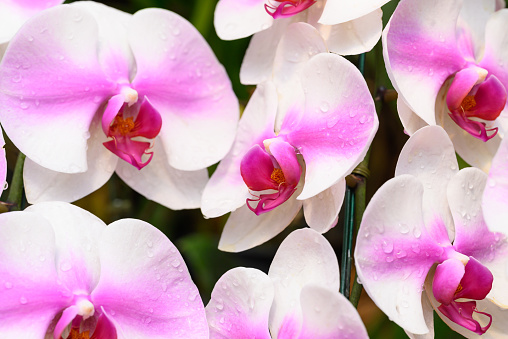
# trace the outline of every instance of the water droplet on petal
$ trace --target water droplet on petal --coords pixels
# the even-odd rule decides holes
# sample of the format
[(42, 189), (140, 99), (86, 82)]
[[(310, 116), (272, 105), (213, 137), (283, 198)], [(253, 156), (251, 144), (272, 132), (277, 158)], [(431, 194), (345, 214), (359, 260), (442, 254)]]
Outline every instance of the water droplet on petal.
[(19, 300), (20, 304), (24, 305), (28, 303), (26, 302), (28, 302), (26, 298), (22, 296)]
[(14, 285), (10, 282), (6, 282), (5, 281), (4, 286), (6, 289), (11, 289), (13, 286)]
[(386, 239), (384, 239), (382, 244), (382, 248), (385, 254), (386, 253), (391, 253), (393, 250), (393, 244), (390, 240)]
[(399, 223), (400, 232), (401, 234), (405, 234), (409, 233), (409, 226), (407, 224), (403, 223), (402, 223), (400, 225)]

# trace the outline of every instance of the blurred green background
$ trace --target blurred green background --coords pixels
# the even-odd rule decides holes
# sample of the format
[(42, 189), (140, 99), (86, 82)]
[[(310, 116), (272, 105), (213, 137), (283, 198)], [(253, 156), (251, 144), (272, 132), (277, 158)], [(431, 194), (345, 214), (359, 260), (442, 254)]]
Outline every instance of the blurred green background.
[[(283, 233), (265, 244), (241, 253), (225, 253), (217, 249), (218, 241), (227, 216), (205, 220), (199, 210), (175, 211), (170, 210), (144, 198), (125, 185), (118, 177), (114, 176), (103, 188), (75, 203), (98, 216), (107, 223), (122, 218), (136, 218), (144, 220), (161, 229), (180, 250), (199, 289), (205, 305), (208, 303), (213, 286), (220, 276), (229, 269), (237, 266), (254, 267), (266, 272), (279, 245), (286, 235), (296, 228), (306, 227), (301, 213), (296, 219)], [(368, 199), (384, 182), (393, 177), (398, 154), (408, 137), (404, 133), (396, 111), (394, 96), (388, 91), (393, 88), (386, 74), (382, 57), (381, 41), (375, 48), (366, 55), (366, 66), (365, 77), (377, 104), (380, 127), (372, 146), (370, 165), (371, 175), (368, 181), (367, 192)], [(213, 27), (213, 14), (217, 0), (115, 0), (101, 2), (131, 14), (143, 8), (154, 7), (165, 8), (179, 14), (193, 23), (209, 43), (220, 61), (226, 68), (241, 105), (244, 107), (255, 87), (241, 85), (239, 81), (239, 72), (242, 59), (249, 42), (249, 38), (234, 41), (223, 41), (218, 38)], [(371, 338), (407, 338), (403, 330), (388, 319), (363, 292), (358, 308)], [(342, 239), (342, 226), (343, 212), (341, 212), (338, 225), (325, 234), (340, 258)], [(462, 338), (452, 331), (436, 316), (436, 338)], [(17, 150), (9, 142), (6, 147), (8, 156), (9, 173), (15, 165)], [(399, 1), (391, 1), (383, 7), (383, 20), (385, 25)], [(350, 57), (349, 60), (356, 64), (358, 57)]]

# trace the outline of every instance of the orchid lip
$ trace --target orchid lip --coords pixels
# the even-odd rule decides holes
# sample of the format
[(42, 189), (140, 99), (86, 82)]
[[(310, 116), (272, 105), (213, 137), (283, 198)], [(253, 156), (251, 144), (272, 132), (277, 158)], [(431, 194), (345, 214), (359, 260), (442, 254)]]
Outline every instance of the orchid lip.
[[(255, 198), (253, 199), (246, 199), (246, 203), (249, 209), (257, 215), (268, 212), (280, 205), (289, 199), (295, 191), (300, 180), (301, 170), (294, 147), (284, 141), (275, 138), (264, 141), (265, 150), (258, 143), (252, 147), (243, 158), (240, 166), (241, 174), (245, 183), (250, 190), (259, 194), (251, 193)], [(250, 204), (257, 202), (256, 207)]]
[(266, 12), (270, 15), (275, 19), (280, 18), (290, 17), (301, 12), (305, 10), (314, 4), (317, 0), (292, 0), (280, 1), (274, 0), (272, 1), (268, 0), (268, 3), (264, 5)]
[(485, 142), (491, 139), (497, 134), (498, 127), (488, 128), (486, 123), (494, 121), (499, 117), (505, 106), (507, 101), (507, 93), (504, 86), (495, 75), (488, 75), (487, 71), (481, 68), (475, 66), (463, 69), (455, 74), (446, 96), (446, 102), (450, 112), (449, 115), (452, 120), (463, 129), (474, 137)]

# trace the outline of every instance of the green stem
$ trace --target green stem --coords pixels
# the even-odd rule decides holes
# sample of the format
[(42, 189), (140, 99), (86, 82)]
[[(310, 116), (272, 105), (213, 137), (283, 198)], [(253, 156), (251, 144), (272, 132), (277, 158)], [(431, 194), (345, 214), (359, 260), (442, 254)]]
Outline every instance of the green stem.
[(352, 251), (352, 243), (353, 237), (354, 223), (355, 195), (354, 188), (347, 186), (346, 191), (345, 204), (346, 208), (345, 213), (345, 220), (343, 240), (342, 261), (341, 277), (340, 288), (340, 293), (344, 295), (347, 298), (349, 298), (350, 290), (351, 265), (352, 261), (351, 253)]
[(9, 211), (20, 211), (21, 207), (23, 192), (23, 170), (25, 159), (25, 155), (20, 152), (18, 156), (13, 175), (12, 180), (10, 184), (9, 193), (7, 198), (7, 202), (10, 206)]

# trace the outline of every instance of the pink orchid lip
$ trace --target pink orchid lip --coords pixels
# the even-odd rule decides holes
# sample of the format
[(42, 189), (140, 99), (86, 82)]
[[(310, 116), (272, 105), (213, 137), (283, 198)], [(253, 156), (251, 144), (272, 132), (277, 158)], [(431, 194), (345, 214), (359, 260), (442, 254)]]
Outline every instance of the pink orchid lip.
[[(448, 91), (446, 99), (447, 105), (450, 111), (450, 116), (453, 121), (463, 129), (473, 136), (485, 142), (491, 139), (497, 134), (498, 128), (493, 128), (487, 129), (485, 121), (493, 121), (497, 119), (506, 105), (507, 97), (506, 89), (495, 75), (488, 75), (487, 71), (475, 66), (463, 69), (456, 73), (451, 85)], [(472, 120), (471, 118), (483, 120), (483, 121)]]
[[(242, 177), (246, 185), (253, 191), (259, 192), (258, 195), (253, 194), (256, 198), (246, 200), (248, 208), (257, 215), (269, 212), (289, 199), (295, 191), (300, 179), (301, 169), (293, 146), (286, 142), (276, 138), (270, 140), (268, 148), (272, 154), (270, 155), (257, 144), (252, 147), (243, 158), (241, 162), (240, 169)], [(251, 206), (250, 202), (257, 202), (256, 207)]]
[[(159, 133), (162, 126), (162, 118), (145, 96), (140, 104), (137, 99), (137, 95), (134, 99), (134, 92), (130, 91), (128, 95), (120, 94), (111, 98), (104, 113), (102, 121), (102, 126), (105, 133), (111, 140), (103, 143), (106, 148), (119, 157), (132, 165), (138, 169), (145, 167), (151, 160), (153, 156), (153, 152), (148, 151), (151, 147), (151, 142), (135, 140), (134, 138), (140, 137), (146, 139), (154, 139)], [(143, 162), (142, 158), (145, 154), (150, 156), (147, 160)]]
[[(480, 335), (486, 332), (490, 326), (492, 321), (492, 316), (487, 313), (477, 311), (475, 301), (457, 302), (458, 299), (466, 299), (481, 300), (485, 298), (492, 288), (493, 276), (490, 270), (473, 257), (469, 257), (466, 265), (459, 260), (454, 258), (446, 260), (437, 266), (433, 281), (432, 288), (433, 294), (437, 301), (442, 304), (437, 308), (444, 315), (454, 322), (463, 327)], [(474, 312), (485, 315), (490, 318), (489, 324), (482, 328), (479, 323), (471, 317)]]
[(292, 0), (280, 1), (274, 0), (275, 3), (273, 3), (268, 0), (268, 3), (264, 5), (266, 12), (270, 15), (275, 19), (289, 17), (299, 13), (305, 10), (314, 4), (317, 0)]

